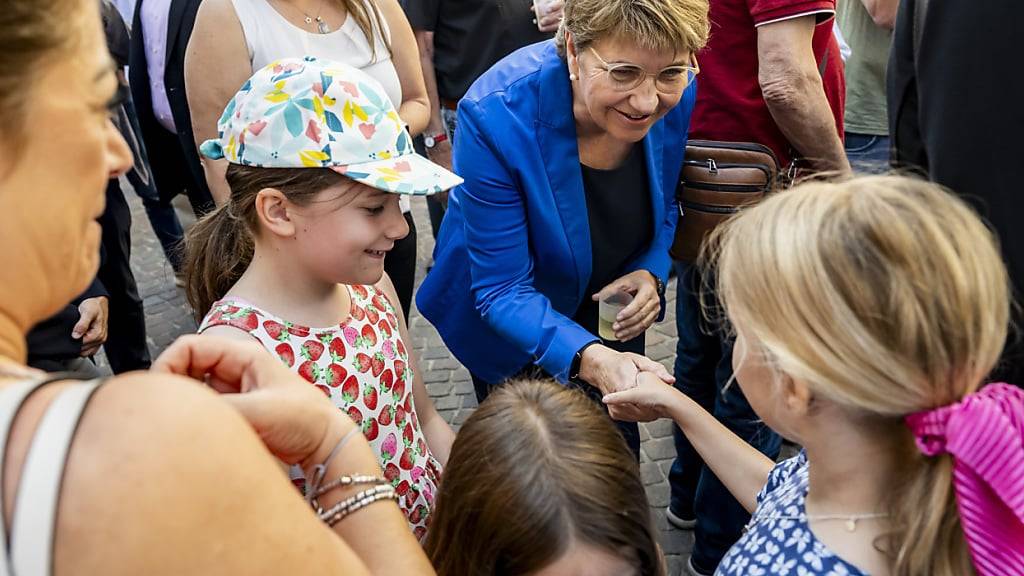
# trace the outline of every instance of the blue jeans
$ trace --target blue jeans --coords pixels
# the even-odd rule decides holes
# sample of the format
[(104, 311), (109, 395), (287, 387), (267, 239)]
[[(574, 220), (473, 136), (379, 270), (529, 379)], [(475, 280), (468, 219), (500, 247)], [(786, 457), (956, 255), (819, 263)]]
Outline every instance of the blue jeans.
[[(676, 388), (694, 400), (736, 434), (774, 460), (779, 455), (781, 438), (760, 421), (747, 402), (738, 384), (728, 384), (732, 374), (732, 355), (733, 341), (705, 321), (700, 308), (699, 275), (696, 266), (677, 262), (677, 294), (676, 307), (678, 335), (677, 354), (674, 369)], [(692, 555), (694, 564), (702, 570), (713, 571), (727, 551), (739, 538), (750, 516), (715, 475), (707, 468), (697, 452), (678, 428), (674, 426), (674, 438), (677, 457), (669, 473), (671, 492), (670, 508), (678, 516), (696, 518), (695, 539)]]
[[(427, 207), (435, 240), (438, 236), (441, 224), (446, 211), (445, 207), (435, 195), (427, 196)], [(441, 114), (444, 125), (445, 131), (450, 143), (454, 146), (454, 139), (457, 120), (457, 114), (455, 110), (442, 107)], [(425, 155), (425, 150), (420, 154)]]
[(890, 139), (886, 136), (880, 136), (845, 132), (845, 150), (851, 166), (855, 172), (863, 174), (879, 174), (887, 172), (890, 166)]

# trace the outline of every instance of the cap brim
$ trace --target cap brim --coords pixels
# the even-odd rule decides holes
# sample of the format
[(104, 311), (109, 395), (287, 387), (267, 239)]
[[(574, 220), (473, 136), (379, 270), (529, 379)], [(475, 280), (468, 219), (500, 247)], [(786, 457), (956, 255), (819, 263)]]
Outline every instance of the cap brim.
[(463, 179), (450, 171), (417, 154), (413, 153), (390, 159), (342, 166), (332, 166), (331, 169), (354, 180), (386, 192), (409, 195), (424, 196), (448, 190), (463, 183)]

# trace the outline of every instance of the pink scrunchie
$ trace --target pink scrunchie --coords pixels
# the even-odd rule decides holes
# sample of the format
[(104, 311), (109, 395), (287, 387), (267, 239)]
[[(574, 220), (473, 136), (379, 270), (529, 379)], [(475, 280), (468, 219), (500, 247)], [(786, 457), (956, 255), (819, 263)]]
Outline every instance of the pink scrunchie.
[(923, 454), (930, 456), (947, 453), (953, 457), (953, 481), (965, 537), (977, 572), (982, 576), (1024, 576), (1024, 390), (998, 382), (985, 387), (952, 405), (906, 416), (906, 423), (914, 434), (917, 446)]

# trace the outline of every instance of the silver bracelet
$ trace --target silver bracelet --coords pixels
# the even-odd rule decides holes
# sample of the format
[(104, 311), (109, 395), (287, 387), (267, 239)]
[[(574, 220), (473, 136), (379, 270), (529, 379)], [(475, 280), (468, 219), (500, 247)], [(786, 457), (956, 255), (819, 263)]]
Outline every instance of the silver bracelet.
[[(336, 479), (321, 486), (315, 493), (311, 492), (312, 495), (311, 502), (315, 503), (318, 498), (338, 487), (343, 487), (370, 484), (376, 485), (389, 483), (384, 477), (357, 474), (355, 475), (343, 475)], [(318, 508), (315, 504), (313, 508)]]
[(389, 484), (380, 484), (369, 489), (362, 491), (351, 497), (337, 503), (329, 509), (318, 513), (320, 519), (332, 527), (349, 515), (375, 502), (386, 499), (397, 501), (398, 495), (395, 489)]
[(355, 426), (339, 440), (323, 463), (314, 466), (312, 470), (312, 476), (307, 487), (306, 500), (308, 504), (312, 504), (313, 500), (320, 489), (321, 484), (327, 471), (328, 466), (332, 460), (351, 439), (357, 433), (361, 432), (358, 426)]

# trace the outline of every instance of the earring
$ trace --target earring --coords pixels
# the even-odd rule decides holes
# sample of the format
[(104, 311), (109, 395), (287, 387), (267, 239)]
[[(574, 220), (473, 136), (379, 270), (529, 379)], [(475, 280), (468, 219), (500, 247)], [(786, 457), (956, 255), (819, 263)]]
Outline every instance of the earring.
[(571, 73), (570, 73), (569, 77), (570, 81), (575, 81), (577, 80), (577, 76), (575, 74)]

